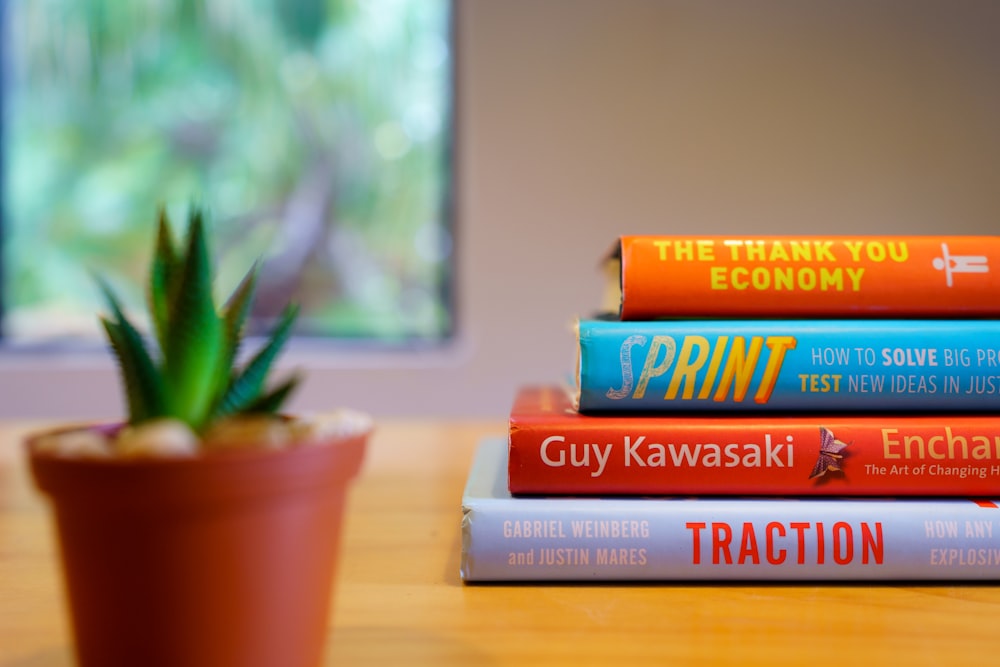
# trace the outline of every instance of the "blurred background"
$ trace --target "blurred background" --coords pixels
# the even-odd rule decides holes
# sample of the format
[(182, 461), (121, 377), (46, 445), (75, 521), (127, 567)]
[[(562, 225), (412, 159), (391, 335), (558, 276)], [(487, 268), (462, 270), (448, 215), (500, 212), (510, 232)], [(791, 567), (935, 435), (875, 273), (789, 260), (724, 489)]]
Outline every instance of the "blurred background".
[(145, 273), (161, 204), (181, 228), (191, 205), (206, 206), (220, 263), (219, 282), (227, 294), (257, 257), (265, 256), (252, 320), (260, 330), (293, 297), (302, 307), (299, 336), (361, 341), (441, 340), (451, 332), (448, 292), (451, 222), (449, 218), (452, 73), (450, 6), (447, 0), (174, 0), (48, 0), (7, 4), (4, 213), (5, 276), (3, 335), (12, 345), (64, 347), (101, 337), (93, 313), (103, 305), (90, 272), (99, 272), (123, 293), (134, 310), (144, 302)]
[[(317, 412), (346, 404), (382, 416), (504, 417), (518, 384), (561, 381), (574, 368), (571, 320), (596, 308), (601, 296), (600, 258), (620, 233), (820, 234), (919, 233), (996, 234), (1000, 217), (1000, 4), (989, 1), (848, 1), (458, 0), (342, 0), (24, 3), (4, 2), (5, 50), (2, 217), (0, 416), (89, 418), (119, 415), (121, 402), (114, 369), (99, 340), (86, 341), (96, 302), (87, 267), (96, 263), (123, 287), (144, 264), (157, 200), (180, 221), (193, 198), (210, 206), (219, 240), (220, 280), (230, 282), (261, 251), (268, 256), (256, 326), (266, 327), (272, 304), (292, 294), (309, 306), (300, 337), (283, 360), (310, 372), (291, 408)], [(83, 116), (72, 115), (70, 97), (91, 99)], [(132, 7), (120, 17), (106, 9)]]

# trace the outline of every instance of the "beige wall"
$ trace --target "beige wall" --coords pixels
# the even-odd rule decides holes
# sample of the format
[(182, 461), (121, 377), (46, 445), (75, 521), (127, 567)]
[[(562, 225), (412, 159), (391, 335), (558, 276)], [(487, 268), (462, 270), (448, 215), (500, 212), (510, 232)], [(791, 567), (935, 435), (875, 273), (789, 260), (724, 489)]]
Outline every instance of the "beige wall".
[[(313, 411), (348, 404), (383, 415), (466, 415), (504, 417), (517, 384), (560, 380), (572, 367), (571, 319), (596, 305), (601, 290), (596, 261), (618, 233), (998, 233), (1000, 216), (1000, 2), (845, 1), (459, 0), (458, 240), (460, 340), (450, 349), (425, 355), (345, 356), (298, 351), (288, 359), (313, 368), (295, 407)], [(0, 415), (82, 417), (116, 415), (120, 399), (107, 361), (87, 358), (10, 359), (0, 359)]]

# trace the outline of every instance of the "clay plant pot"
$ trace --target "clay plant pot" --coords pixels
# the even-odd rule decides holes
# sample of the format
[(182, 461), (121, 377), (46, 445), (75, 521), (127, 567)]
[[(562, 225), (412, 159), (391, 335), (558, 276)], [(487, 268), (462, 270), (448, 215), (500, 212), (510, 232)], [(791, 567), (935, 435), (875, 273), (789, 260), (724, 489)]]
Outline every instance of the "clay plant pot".
[(62, 457), (38, 451), (35, 437), (27, 442), (33, 479), (53, 505), (79, 667), (315, 667), (320, 664), (326, 642), (346, 490), (361, 467), (368, 431), (331, 437), (329, 441), (275, 450), (245, 449), (182, 459), (91, 459)]

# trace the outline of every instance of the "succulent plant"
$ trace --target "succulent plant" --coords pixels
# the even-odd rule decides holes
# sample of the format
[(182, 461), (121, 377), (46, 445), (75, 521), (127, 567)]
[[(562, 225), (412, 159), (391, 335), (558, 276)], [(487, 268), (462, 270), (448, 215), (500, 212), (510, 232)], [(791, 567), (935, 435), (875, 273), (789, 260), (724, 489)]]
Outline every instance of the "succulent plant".
[(220, 309), (215, 303), (213, 274), (202, 209), (191, 206), (184, 244), (175, 246), (166, 210), (160, 208), (154, 254), (150, 267), (148, 291), (148, 310), (159, 353), (152, 353), (139, 329), (125, 316), (121, 303), (104, 280), (97, 279), (110, 307), (110, 315), (100, 318), (118, 363), (127, 404), (129, 425), (134, 426), (160, 419), (181, 420), (196, 433), (203, 433), (212, 425), (228, 417), (247, 414), (271, 414), (277, 412), (300, 380), (295, 374), (273, 387), (267, 386), (273, 363), (288, 339), (299, 308), (289, 303), (261, 348), (240, 368), (237, 362), (257, 279), (258, 267), (255, 263)]

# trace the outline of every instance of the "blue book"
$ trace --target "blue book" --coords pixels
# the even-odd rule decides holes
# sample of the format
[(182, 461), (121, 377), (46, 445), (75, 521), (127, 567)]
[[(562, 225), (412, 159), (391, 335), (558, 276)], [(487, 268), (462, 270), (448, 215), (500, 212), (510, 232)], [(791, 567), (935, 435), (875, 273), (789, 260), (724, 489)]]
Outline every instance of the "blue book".
[(473, 461), (463, 499), (461, 575), (465, 582), (518, 581), (831, 580), (995, 580), (1000, 578), (1000, 500), (939, 499), (739, 498), (588, 498), (512, 497), (507, 490), (507, 443), (503, 437), (483, 440)]
[(624, 321), (586, 319), (578, 322), (577, 406), (581, 412), (655, 412), (741, 410), (820, 411), (995, 411), (1000, 409), (1000, 320), (692, 320)]

